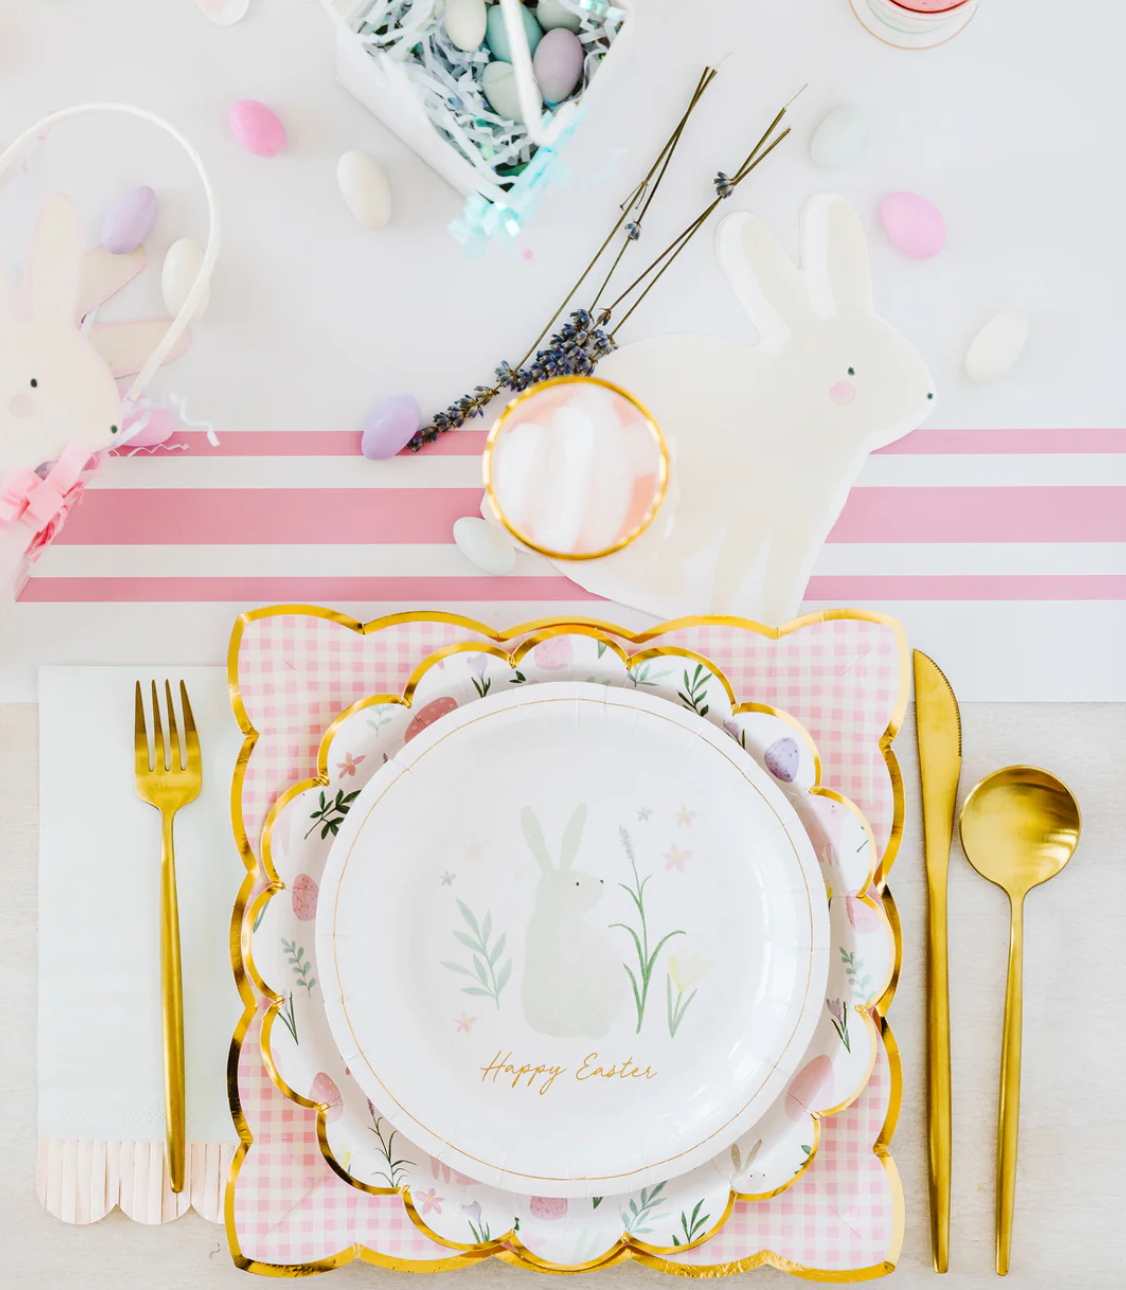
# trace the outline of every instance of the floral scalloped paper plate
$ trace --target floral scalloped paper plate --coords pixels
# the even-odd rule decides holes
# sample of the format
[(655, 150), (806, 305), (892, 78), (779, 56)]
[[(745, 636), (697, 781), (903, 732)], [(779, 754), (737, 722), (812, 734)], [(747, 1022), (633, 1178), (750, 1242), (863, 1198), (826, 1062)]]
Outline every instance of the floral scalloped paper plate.
[[(321, 743), (318, 780), (293, 786), (274, 804), (263, 832), (263, 861), (277, 883), (255, 900), (251, 969), (273, 1000), (261, 1031), (265, 1062), (279, 1088), (299, 1104), (318, 1107), (317, 1132), (322, 1151), (336, 1172), (360, 1189), (378, 1193), (400, 1190), (414, 1223), (440, 1245), (482, 1252), (509, 1244), (536, 1266), (573, 1268), (597, 1265), (627, 1246), (654, 1253), (678, 1253), (709, 1239), (723, 1223), (736, 1200), (762, 1200), (782, 1192), (804, 1174), (817, 1152), (821, 1119), (846, 1107), (863, 1091), (876, 1057), (876, 1029), (869, 1010), (885, 992), (893, 972), (894, 944), (887, 916), (868, 892), (876, 861), (871, 832), (857, 809), (821, 784), (818, 750), (798, 722), (765, 706), (736, 705), (727, 679), (701, 656), (686, 650), (642, 652), (628, 659), (616, 644), (601, 636), (563, 631), (511, 656), (500, 647), (469, 642), (439, 651), (417, 668), (404, 697), (374, 696), (354, 704), (330, 725)], [(784, 1094), (750, 1132), (706, 1166), (628, 1195), (566, 1200), (519, 1196), (480, 1184), (438, 1163), (397, 1133), (363, 1094), (337, 1054), (325, 1016), (312, 931), (320, 880), (332, 841), (366, 781), (408, 740), (443, 714), (511, 687), (561, 680), (579, 680), (642, 690), (694, 711), (737, 739), (788, 796), (815, 845), (828, 891), (831, 937), (828, 997), (806, 1058)], [(713, 967), (702, 953), (671, 956), (662, 999), (671, 1024), (682, 1017)], [(682, 804), (665, 802), (638, 807), (635, 828), (667, 833), (669, 865), (692, 864)], [(473, 1028), (475, 998), (467, 997), (461, 1024)]]

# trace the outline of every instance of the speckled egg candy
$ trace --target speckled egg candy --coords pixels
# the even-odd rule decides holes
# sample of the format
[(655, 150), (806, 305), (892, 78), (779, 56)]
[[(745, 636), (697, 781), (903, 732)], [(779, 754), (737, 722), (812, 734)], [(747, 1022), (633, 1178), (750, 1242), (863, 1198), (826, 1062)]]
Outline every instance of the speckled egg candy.
[[(496, 58), (507, 63), (511, 63), (511, 51), (502, 8), (498, 3), (489, 7), (486, 29), (486, 40), (489, 48)], [(521, 13), (530, 51), (533, 55), (543, 35), (542, 29), (528, 8), (522, 5)]]
[(514, 571), (516, 563), (516, 553), (514, 545), (508, 533), (476, 516), (465, 516), (454, 522), (453, 537), (458, 549), (474, 567), (491, 576), (503, 576)]
[(337, 167), (337, 181), (350, 212), (360, 223), (371, 229), (382, 229), (390, 221), (392, 210), (392, 197), (390, 185), (383, 169), (373, 158), (358, 150), (350, 150), (340, 157)]
[(341, 1093), (332, 1078), (326, 1072), (319, 1072), (313, 1080), (308, 1096), (311, 1101), (328, 1105), (325, 1115), (326, 1122), (331, 1123), (339, 1119), (343, 1112), (343, 1101)]
[(294, 880), (291, 888), (292, 906), (295, 917), (301, 921), (310, 921), (315, 917), (317, 900), (319, 892), (318, 885), (314, 879), (307, 874), (299, 874)]
[(457, 708), (456, 700), (449, 696), (444, 696), (431, 701), (416, 713), (408, 726), (404, 736), (404, 743), (409, 742), (430, 725)]
[(478, 49), (485, 37), (487, 20), (485, 0), (446, 0), (443, 16), (443, 25), (452, 43), (461, 50), (468, 52)]
[(118, 201), (110, 212), (103, 226), (102, 244), (106, 250), (116, 255), (127, 254), (137, 249), (151, 233), (157, 219), (158, 203), (154, 190), (147, 186), (138, 186), (127, 191)]
[(398, 395), (387, 399), (378, 405), (364, 424), (361, 443), (363, 455), (370, 460), (384, 460), (395, 456), (415, 434), (421, 425), (421, 409), (416, 399), (410, 395)]
[(533, 62), (534, 73), (545, 102), (550, 105), (555, 105), (567, 98), (574, 90), (582, 74), (584, 58), (582, 45), (578, 37), (564, 28), (558, 28), (545, 34), (536, 50)]
[(264, 104), (252, 99), (244, 99), (232, 104), (228, 114), (228, 122), (233, 134), (250, 152), (262, 157), (273, 157), (282, 152), (286, 144), (286, 132), (280, 120), (272, 110)]
[(943, 248), (946, 241), (946, 226), (943, 217), (934, 205), (919, 195), (908, 192), (894, 192), (885, 197), (879, 207), (880, 219), (892, 244), (905, 255), (915, 259), (933, 259)]
[(776, 778), (785, 783), (792, 783), (798, 771), (800, 759), (800, 751), (796, 740), (787, 736), (774, 741), (765, 751), (764, 760), (768, 771)]

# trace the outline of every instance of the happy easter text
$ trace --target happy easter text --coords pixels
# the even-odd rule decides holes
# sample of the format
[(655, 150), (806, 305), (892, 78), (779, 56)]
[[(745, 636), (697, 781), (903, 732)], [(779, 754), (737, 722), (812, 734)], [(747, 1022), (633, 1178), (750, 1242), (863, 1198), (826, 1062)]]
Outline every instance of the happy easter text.
[[(547, 1093), (557, 1079), (569, 1072), (567, 1066), (536, 1064), (515, 1064), (510, 1051), (504, 1055), (499, 1049), (495, 1056), (482, 1070), (482, 1083), (488, 1080), (509, 1082), (512, 1088), (524, 1087), (535, 1090), (542, 1096)], [(592, 1079), (616, 1080), (652, 1079), (659, 1073), (648, 1066), (640, 1068), (630, 1056), (623, 1061), (606, 1065), (599, 1061), (599, 1052), (595, 1051), (586, 1055), (581, 1065), (572, 1073), (574, 1079), (582, 1083)]]

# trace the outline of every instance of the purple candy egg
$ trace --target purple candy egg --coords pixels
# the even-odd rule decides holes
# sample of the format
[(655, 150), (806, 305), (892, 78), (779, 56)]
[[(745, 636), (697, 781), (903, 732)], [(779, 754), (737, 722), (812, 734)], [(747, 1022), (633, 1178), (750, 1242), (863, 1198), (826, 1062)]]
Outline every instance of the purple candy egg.
[(255, 100), (246, 99), (235, 102), (228, 112), (228, 123), (235, 136), (250, 152), (263, 157), (273, 157), (280, 153), (286, 145), (286, 132), (279, 118), (269, 107)]
[(137, 249), (149, 235), (154, 227), (158, 212), (158, 201), (154, 190), (147, 186), (140, 186), (129, 190), (120, 198), (108, 215), (102, 230), (102, 244), (106, 250), (116, 255), (127, 254)]
[(415, 434), (421, 425), (421, 409), (416, 399), (410, 395), (398, 395), (387, 399), (375, 409), (364, 424), (362, 439), (362, 453), (368, 460), (385, 460), (397, 454)]
[(537, 46), (533, 60), (534, 74), (546, 103), (553, 105), (559, 103), (570, 95), (579, 81), (583, 69), (584, 53), (580, 40), (573, 32), (561, 27), (548, 32)]
[(793, 738), (787, 736), (777, 740), (768, 747), (764, 756), (766, 766), (770, 773), (780, 780), (787, 783), (793, 782), (798, 770), (800, 755), (798, 744)]

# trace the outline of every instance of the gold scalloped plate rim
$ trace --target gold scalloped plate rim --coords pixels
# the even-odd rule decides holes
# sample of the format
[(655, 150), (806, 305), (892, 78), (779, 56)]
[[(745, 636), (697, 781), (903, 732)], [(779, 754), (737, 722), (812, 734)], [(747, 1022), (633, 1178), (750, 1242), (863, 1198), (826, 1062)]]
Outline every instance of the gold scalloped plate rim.
[[(607, 646), (628, 669), (656, 656), (681, 658), (702, 664), (722, 684), (734, 716), (749, 711), (769, 715), (788, 724), (805, 743), (813, 756), (815, 779), (807, 794), (826, 797), (845, 807), (863, 825), (873, 859), (855, 898), (876, 914), (887, 934), (890, 951), (886, 976), (867, 1004), (855, 1004), (853, 1011), (860, 1018), (870, 1042), (864, 1076), (848, 1095), (833, 1105), (808, 1112), (814, 1140), (803, 1164), (787, 1181), (774, 1189), (753, 1193), (730, 1190), (722, 1218), (698, 1238), (680, 1247), (664, 1247), (642, 1242), (624, 1232), (604, 1255), (579, 1265), (557, 1265), (532, 1253), (513, 1229), (484, 1243), (460, 1243), (434, 1232), (416, 1210), (408, 1188), (385, 1188), (366, 1184), (350, 1173), (336, 1158), (327, 1137), (327, 1104), (318, 1103), (295, 1091), (280, 1072), (272, 1051), (273, 1022), (286, 998), (267, 983), (253, 960), (251, 934), (245, 950), (247, 972), (270, 1004), (263, 1018), (260, 1045), (264, 1065), (277, 1089), (297, 1105), (317, 1112), (316, 1129), (319, 1147), (327, 1163), (342, 1180), (371, 1195), (401, 1194), (412, 1221), (428, 1238), (451, 1249), (486, 1252), (516, 1245), (529, 1260), (550, 1270), (578, 1272), (600, 1265), (621, 1249), (635, 1248), (652, 1256), (682, 1253), (710, 1241), (721, 1229), (737, 1200), (752, 1203), (773, 1199), (795, 1185), (815, 1161), (821, 1142), (821, 1121), (841, 1113), (856, 1101), (867, 1085), (877, 1056), (877, 1028), (869, 1011), (885, 993), (894, 973), (894, 934), (884, 910), (868, 896), (876, 865), (876, 844), (869, 822), (857, 805), (842, 794), (821, 784), (822, 764), (818, 748), (805, 726), (791, 714), (774, 706), (750, 702), (738, 704), (730, 680), (716, 664), (699, 652), (677, 646), (660, 646), (631, 656), (602, 630), (580, 633)], [(412, 671), (401, 696), (382, 694), (367, 695), (344, 708), (327, 726), (318, 747), (316, 776), (292, 784), (272, 804), (263, 823), (260, 861), (268, 884), (251, 905), (252, 920), (284, 886), (272, 858), (272, 828), (289, 803), (309, 789), (329, 786), (329, 751), (342, 725), (358, 713), (374, 706), (397, 705), (409, 709), (424, 678), (445, 660), (463, 653), (488, 654), (516, 670), (523, 659), (545, 640), (564, 633), (554, 630), (529, 634), (511, 653), (492, 642), (466, 641), (443, 646), (425, 657)]]
[[(270, 1264), (246, 1257), (239, 1246), (234, 1210), (235, 1184), (254, 1139), (242, 1109), (237, 1077), (242, 1046), (259, 1006), (253, 988), (274, 996), (253, 978), (245, 916), (260, 876), (271, 882), (249, 844), (242, 808), (242, 789), (247, 766), (259, 734), (249, 720), (238, 685), (238, 657), (245, 626), (266, 616), (305, 616), (333, 622), (366, 636), (395, 625), (416, 622), (441, 622), (471, 631), (496, 645), (541, 631), (541, 640), (556, 634), (609, 634), (636, 646), (693, 626), (731, 626), (776, 641), (812, 624), (842, 620), (873, 622), (892, 631), (900, 658), (899, 687), (892, 713), (878, 744), (889, 773), (893, 794), (893, 822), (883, 857), (878, 862), (872, 883), (885, 903), (896, 909), (885, 882), (901, 845), (905, 815), (905, 796), (901, 768), (892, 746), (905, 717), (909, 696), (909, 648), (901, 622), (877, 611), (838, 609), (805, 614), (776, 628), (733, 616), (692, 616), (671, 620), (638, 633), (584, 616), (541, 618), (500, 631), (469, 617), (444, 611), (406, 611), (363, 622), (341, 612), (313, 605), (287, 604), (248, 610), (236, 619), (228, 649), (227, 668), (231, 705), (244, 739), (232, 776), (230, 809), (234, 834), (246, 872), (232, 911), (228, 941), (232, 970), (244, 1009), (231, 1040), (227, 1066), (228, 1099), (239, 1140), (224, 1191), (224, 1225), (232, 1258), (238, 1268), (277, 1277), (303, 1276), (343, 1266), (357, 1258), (374, 1266), (409, 1272), (435, 1272), (473, 1265), (491, 1257), (539, 1272), (562, 1274), (612, 1266), (630, 1260), (673, 1275), (699, 1277), (730, 1275), (767, 1264), (812, 1281), (853, 1282), (877, 1278), (894, 1270), (901, 1252), (905, 1228), (905, 1203), (901, 1179), (889, 1148), (902, 1104), (902, 1063), (884, 1012), (892, 1000), (902, 967), (902, 932), (897, 911), (888, 918), (894, 943), (891, 979), (881, 999), (870, 1011), (878, 1021), (889, 1060), (890, 1092), (888, 1111), (872, 1151), (884, 1167), (893, 1201), (893, 1228), (885, 1260), (862, 1269), (830, 1270), (798, 1264), (767, 1249), (730, 1265), (677, 1264), (633, 1245), (587, 1267), (558, 1267), (531, 1261), (521, 1249), (469, 1247), (446, 1259), (414, 1260), (382, 1255), (366, 1246), (352, 1245), (318, 1260), (300, 1264)], [(269, 886), (252, 901), (255, 909), (268, 898)], [(298, 1098), (304, 1105), (321, 1107)]]

